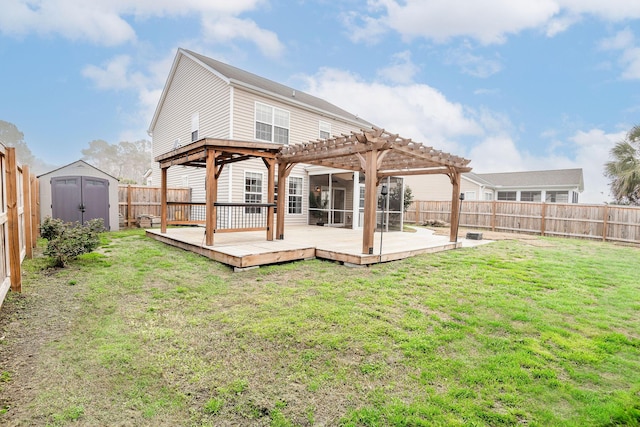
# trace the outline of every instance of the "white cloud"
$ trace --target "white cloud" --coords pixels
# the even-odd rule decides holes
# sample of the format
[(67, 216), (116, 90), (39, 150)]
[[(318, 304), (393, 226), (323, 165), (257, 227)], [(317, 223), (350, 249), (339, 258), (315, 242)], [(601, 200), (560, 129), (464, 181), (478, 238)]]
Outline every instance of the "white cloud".
[(140, 72), (131, 72), (131, 57), (127, 55), (120, 55), (113, 58), (101, 67), (90, 65), (85, 66), (82, 72), (83, 76), (93, 81), (98, 88), (104, 90), (113, 89), (117, 90), (140, 87), (145, 85), (146, 79)]
[(607, 179), (603, 174), (603, 167), (615, 142), (624, 137), (624, 133), (607, 133), (600, 129), (590, 129), (577, 132), (564, 140), (559, 140), (556, 130), (547, 130), (541, 135), (537, 145), (545, 144), (547, 148), (543, 153), (535, 154), (521, 148), (517, 142), (518, 131), (506, 114), (483, 108), (475, 109), (450, 101), (440, 92), (426, 85), (417, 83), (389, 84), (365, 80), (356, 74), (336, 69), (323, 69), (314, 75), (305, 77), (308, 91), (338, 105), (390, 131), (445, 151), (471, 159), (471, 166), (479, 173), (575, 168), (583, 168), (586, 190), (579, 196), (582, 203), (600, 203), (610, 199)]
[(419, 67), (414, 64), (411, 59), (411, 51), (404, 51), (394, 54), (392, 60), (392, 64), (387, 67), (378, 70), (377, 74), (382, 78), (392, 83), (405, 84), (413, 82), (414, 76), (420, 71)]
[(446, 60), (448, 62), (458, 65), (463, 73), (480, 78), (486, 78), (499, 72), (502, 70), (502, 65), (500, 61), (495, 59), (488, 59), (471, 53), (468, 44), (463, 47), (449, 51)]
[(368, 42), (380, 40), (385, 31), (392, 30), (397, 32), (407, 39), (420, 37), (439, 42), (444, 42), (457, 37), (470, 37), (484, 44), (503, 43), (509, 34), (517, 34), (528, 29), (538, 29), (551, 37), (567, 29), (587, 15), (611, 22), (640, 18), (640, 2), (627, 0), (487, 0), (479, 1), (457, 0), (369, 0), (367, 13), (352, 12), (345, 21), (353, 41), (364, 41)]
[(126, 20), (130, 18), (141, 20), (153, 17), (172, 17), (193, 14), (204, 16), (218, 16), (222, 22), (225, 18), (234, 19), (233, 24), (239, 25), (239, 29), (231, 28), (237, 37), (248, 38), (248, 31), (255, 31), (255, 37), (261, 37), (265, 39), (259, 46), (271, 54), (277, 49), (277, 36), (274, 43), (274, 34), (259, 28), (253, 21), (235, 18), (239, 14), (253, 10), (261, 4), (264, 0), (180, 0), (55, 0), (3, 0), (0, 16), (0, 33), (17, 36), (23, 36), (33, 33), (41, 35), (57, 35), (75, 41), (80, 40), (100, 45), (113, 46), (137, 40), (135, 30)]
[(414, 83), (389, 85), (379, 82), (368, 82), (356, 75), (342, 70), (324, 68), (314, 75), (306, 77), (308, 91), (341, 107), (387, 130), (446, 151), (459, 152), (460, 148), (456, 142), (456, 138), (472, 135), (482, 134), (482, 128), (462, 105), (448, 101), (442, 93), (427, 85)]
[(204, 36), (210, 43), (224, 43), (236, 39), (240, 39), (247, 40), (255, 44), (265, 56), (275, 58), (280, 57), (284, 50), (284, 45), (280, 42), (276, 33), (262, 29), (253, 21), (248, 19), (241, 19), (230, 16), (211, 15), (203, 17), (202, 23)]
[(618, 32), (612, 37), (604, 39), (599, 43), (599, 47), (604, 50), (621, 51), (621, 55), (618, 61), (622, 69), (621, 78), (629, 80), (633, 80), (640, 79), (640, 47), (636, 46), (635, 34), (628, 28)]

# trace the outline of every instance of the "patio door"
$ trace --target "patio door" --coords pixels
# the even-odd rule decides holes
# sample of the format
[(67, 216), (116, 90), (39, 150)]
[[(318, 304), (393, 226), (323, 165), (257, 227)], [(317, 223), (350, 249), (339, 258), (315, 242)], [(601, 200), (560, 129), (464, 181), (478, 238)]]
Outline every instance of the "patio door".
[(345, 211), (344, 211), (346, 204), (346, 190), (343, 188), (332, 188), (332, 218), (331, 225), (344, 225)]
[(365, 184), (359, 184), (359, 203), (358, 201), (359, 211), (357, 227), (362, 228), (364, 224), (364, 217), (365, 195)]

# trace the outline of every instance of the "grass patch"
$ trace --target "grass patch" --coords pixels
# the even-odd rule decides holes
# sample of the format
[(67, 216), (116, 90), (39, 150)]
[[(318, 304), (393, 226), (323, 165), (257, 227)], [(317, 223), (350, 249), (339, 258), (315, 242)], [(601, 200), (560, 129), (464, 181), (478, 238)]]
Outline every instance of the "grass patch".
[[(550, 245), (535, 246), (512, 240), (479, 247), (423, 256), (354, 270), (318, 260), (271, 266), (236, 274), (223, 265), (145, 238), (140, 230), (106, 234), (98, 251), (80, 258), (53, 275), (37, 258), (28, 262), (22, 287), (39, 291), (56, 286), (81, 295), (80, 307), (68, 333), (41, 349), (48, 365), (38, 373), (51, 376), (38, 391), (28, 411), (13, 421), (33, 422), (45, 418), (59, 426), (79, 421), (86, 424), (214, 425), (221, 420), (233, 425), (343, 425), (347, 426), (470, 425), (640, 425), (640, 285), (637, 279), (639, 249), (589, 241), (549, 239)], [(1, 378), (4, 393), (16, 383)]]

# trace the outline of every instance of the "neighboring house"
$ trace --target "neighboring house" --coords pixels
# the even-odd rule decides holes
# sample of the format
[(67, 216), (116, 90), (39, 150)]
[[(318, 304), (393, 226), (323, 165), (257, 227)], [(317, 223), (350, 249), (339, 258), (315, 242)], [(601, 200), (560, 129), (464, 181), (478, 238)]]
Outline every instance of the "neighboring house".
[[(570, 169), (478, 174), (471, 172), (462, 174), (461, 185), (461, 192), (465, 194), (465, 200), (483, 200), (543, 202), (552, 203), (578, 203), (580, 194), (584, 189), (583, 170), (578, 168)], [(405, 184), (411, 188), (415, 200), (445, 201), (451, 199), (452, 186), (446, 176), (414, 176), (405, 178)]]
[[(336, 106), (321, 99), (185, 49), (179, 49), (148, 131), (152, 137), (154, 158), (204, 138), (262, 142), (284, 145), (312, 141), (372, 128), (372, 124)], [(320, 222), (333, 226), (361, 227), (364, 192), (364, 177), (362, 173), (299, 164), (294, 167), (285, 183), (277, 184), (276, 197), (286, 197), (285, 224), (308, 224)], [(261, 159), (250, 159), (226, 165), (218, 179), (217, 201), (233, 203), (263, 203), (267, 201), (267, 172)], [(172, 187), (191, 187), (193, 202), (205, 202), (205, 170), (175, 165), (167, 171), (167, 186)], [(402, 193), (402, 178), (384, 178), (394, 196)], [(156, 185), (161, 183), (160, 170), (156, 163), (150, 180)], [(397, 206), (397, 212), (401, 222), (401, 199)]]

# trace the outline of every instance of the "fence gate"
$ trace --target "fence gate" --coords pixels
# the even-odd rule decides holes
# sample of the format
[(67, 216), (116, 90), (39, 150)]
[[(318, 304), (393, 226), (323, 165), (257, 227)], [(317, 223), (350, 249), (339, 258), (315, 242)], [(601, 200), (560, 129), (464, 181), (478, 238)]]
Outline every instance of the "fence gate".
[(69, 177), (55, 177), (51, 179), (52, 205), (52, 217), (61, 219), (66, 222), (76, 222), (83, 223), (89, 220), (97, 218), (102, 218), (106, 229), (109, 229), (109, 183), (107, 179), (84, 176), (71, 176)]

